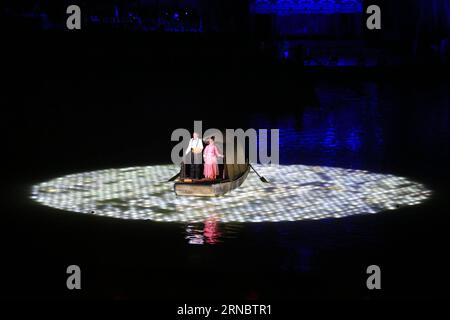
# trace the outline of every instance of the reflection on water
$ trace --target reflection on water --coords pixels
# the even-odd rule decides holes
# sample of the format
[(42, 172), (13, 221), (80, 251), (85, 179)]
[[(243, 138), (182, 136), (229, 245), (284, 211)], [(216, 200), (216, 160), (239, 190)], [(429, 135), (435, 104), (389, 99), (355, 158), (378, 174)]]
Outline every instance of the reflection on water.
[(282, 115), (278, 117), (267, 117), (263, 115), (253, 118), (253, 125), (258, 128), (264, 128), (268, 127), (280, 129), (280, 160), (283, 164), (306, 163), (330, 166), (342, 166), (348, 168), (364, 168), (365, 160), (369, 154), (373, 162), (380, 160), (382, 155), (385, 134), (381, 120), (378, 86), (373, 83), (366, 83), (352, 89), (347, 87), (318, 87), (317, 92), (320, 102), (320, 108), (313, 108), (301, 109), (295, 114)]
[(214, 216), (210, 216), (212, 217), (207, 218), (203, 224), (188, 224), (186, 227), (186, 234), (185, 238), (187, 239), (189, 244), (215, 244), (220, 242), (221, 233), (219, 229), (219, 225), (218, 219)]
[(226, 238), (234, 238), (239, 232), (242, 228), (241, 224), (234, 223), (220, 224), (220, 221), (216, 215), (213, 215), (208, 218), (202, 223), (193, 223), (185, 225), (185, 238), (189, 244), (197, 245), (210, 244), (208, 245), (222, 243)]
[(380, 171), (387, 171), (392, 174), (387, 157), (399, 158), (406, 152), (420, 152), (422, 156), (435, 154), (439, 148), (439, 153), (448, 157), (450, 153), (448, 141), (450, 137), (449, 116), (449, 107), (450, 103), (448, 85), (440, 85), (429, 88), (418, 88), (384, 85), (373, 82), (334, 84), (325, 83), (320, 85), (315, 89), (321, 104), (319, 108), (298, 109), (296, 113), (273, 115), (260, 114), (252, 118), (251, 126), (255, 128), (280, 128), (280, 161), (284, 164), (308, 164)]

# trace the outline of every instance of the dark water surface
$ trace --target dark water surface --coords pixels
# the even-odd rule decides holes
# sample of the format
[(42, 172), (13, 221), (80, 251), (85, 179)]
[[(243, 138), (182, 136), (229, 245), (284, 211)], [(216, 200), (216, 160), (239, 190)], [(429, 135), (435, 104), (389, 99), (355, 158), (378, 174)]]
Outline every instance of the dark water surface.
[[(448, 269), (446, 240), (449, 226), (448, 207), (450, 144), (449, 114), (450, 98), (448, 82), (412, 83), (398, 80), (368, 81), (320, 80), (311, 85), (318, 103), (298, 106), (292, 96), (287, 100), (274, 94), (267, 111), (256, 110), (236, 99), (229, 112), (223, 112), (220, 95), (214, 94), (199, 102), (189, 89), (170, 91), (137, 85), (131, 77), (133, 92), (112, 97), (116, 85), (100, 87), (92, 99), (88, 88), (96, 83), (95, 77), (87, 77), (86, 84), (74, 85), (81, 94), (71, 99), (58, 99), (59, 83), (52, 78), (42, 82), (25, 97), (19, 97), (12, 121), (21, 125), (6, 132), (21, 156), (9, 165), (5, 222), (2, 232), (7, 246), (3, 263), (7, 280), (4, 294), (15, 296), (44, 297), (101, 297), (123, 299), (139, 297), (146, 298), (210, 299), (233, 298), (247, 299), (346, 298), (403, 298), (444, 297)], [(221, 223), (215, 220), (192, 224), (118, 220), (66, 212), (38, 205), (28, 198), (31, 185), (65, 174), (107, 168), (168, 163), (172, 145), (168, 143), (171, 131), (178, 127), (192, 128), (194, 120), (203, 120), (205, 127), (280, 128), (280, 159), (282, 164), (302, 164), (360, 169), (403, 176), (424, 184), (434, 192), (432, 198), (420, 205), (372, 215), (310, 221), (263, 223)], [(83, 290), (78, 293), (65, 291), (65, 268), (72, 263), (80, 265), (83, 272)], [(380, 265), (383, 273), (383, 291), (371, 292), (366, 289), (366, 267), (372, 264)], [(231, 115), (246, 107), (249, 111), (237, 120)], [(108, 101), (101, 102), (101, 92), (108, 96)]]

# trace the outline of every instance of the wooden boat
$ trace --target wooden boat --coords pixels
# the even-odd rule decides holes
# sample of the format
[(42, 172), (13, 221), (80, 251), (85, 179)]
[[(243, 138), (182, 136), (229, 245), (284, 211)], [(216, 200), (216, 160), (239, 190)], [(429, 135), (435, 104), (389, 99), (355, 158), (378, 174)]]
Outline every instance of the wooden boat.
[[(219, 165), (220, 179), (211, 181), (202, 179), (198, 180), (195, 180), (183, 178), (182, 170), (180, 170), (180, 178), (174, 183), (174, 190), (177, 196), (193, 196), (214, 197), (221, 196), (234, 189), (240, 187), (247, 177), (251, 168), (249, 164), (230, 164), (226, 163), (222, 165)], [(237, 144), (235, 150), (243, 147)], [(226, 147), (225, 143), (223, 143), (224, 150)], [(216, 143), (218, 142), (216, 137)]]
[[(177, 196), (195, 196), (214, 197), (221, 196), (230, 191), (237, 188), (242, 185), (246, 178), (250, 170), (250, 166), (248, 164), (244, 165), (239, 166), (245, 166), (245, 170), (238, 175), (231, 178), (227, 178), (222, 180), (207, 181), (207, 180), (193, 180), (186, 179), (175, 182), (174, 186), (174, 190)], [(224, 165), (227, 170), (229, 166), (237, 166), (235, 165)]]

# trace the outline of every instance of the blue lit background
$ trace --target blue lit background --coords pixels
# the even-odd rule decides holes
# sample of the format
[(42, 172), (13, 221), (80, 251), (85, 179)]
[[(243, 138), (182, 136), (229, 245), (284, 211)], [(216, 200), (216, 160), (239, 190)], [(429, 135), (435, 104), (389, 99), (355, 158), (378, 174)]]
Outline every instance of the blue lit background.
[(362, 13), (362, 0), (255, 0), (252, 6), (252, 10), (256, 13), (262, 14), (273, 13), (281, 15), (302, 14), (325, 14), (348, 13)]
[[(285, 164), (301, 163), (311, 165), (332, 166), (383, 172), (401, 171), (411, 164), (411, 150), (420, 146), (424, 152), (412, 156), (423, 161), (441, 161), (431, 156), (433, 149), (442, 147), (442, 155), (448, 155), (449, 149), (445, 147), (449, 132), (449, 118), (447, 102), (440, 98), (447, 95), (445, 85), (431, 89), (433, 94), (407, 95), (409, 88), (400, 86), (389, 87), (376, 82), (344, 83), (340, 85), (323, 83), (317, 85), (316, 92), (319, 102), (318, 107), (298, 108), (297, 112), (276, 116), (258, 115), (253, 120), (253, 126), (257, 128), (280, 128), (280, 163)], [(396, 161), (389, 160), (399, 154), (403, 154), (406, 160), (397, 167)], [(399, 99), (395, 98), (395, 94), (403, 93), (405, 98)], [(400, 106), (407, 106), (407, 116)], [(433, 106), (433, 112), (426, 112), (429, 106)]]

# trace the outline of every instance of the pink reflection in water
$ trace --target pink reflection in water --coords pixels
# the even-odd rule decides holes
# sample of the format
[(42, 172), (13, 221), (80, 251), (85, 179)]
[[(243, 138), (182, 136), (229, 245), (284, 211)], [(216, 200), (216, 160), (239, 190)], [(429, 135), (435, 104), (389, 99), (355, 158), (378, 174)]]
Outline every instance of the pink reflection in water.
[(186, 238), (190, 244), (216, 244), (221, 242), (220, 238), (222, 234), (219, 230), (219, 219), (214, 216), (209, 216), (203, 224), (203, 228), (199, 225), (188, 225), (186, 228)]
[(218, 229), (218, 219), (215, 217), (209, 217), (204, 223), (204, 228), (203, 232), (204, 232), (205, 241), (210, 244), (214, 244), (218, 243), (221, 235), (220, 231)]

